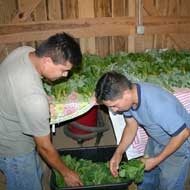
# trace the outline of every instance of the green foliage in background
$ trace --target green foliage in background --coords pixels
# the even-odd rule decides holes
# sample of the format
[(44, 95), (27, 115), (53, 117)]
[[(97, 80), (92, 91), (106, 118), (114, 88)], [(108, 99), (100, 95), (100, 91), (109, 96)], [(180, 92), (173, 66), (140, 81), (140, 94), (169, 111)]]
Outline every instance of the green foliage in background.
[(190, 88), (190, 52), (185, 50), (178, 51), (174, 50), (158, 51), (160, 50), (151, 50), (144, 53), (131, 53), (121, 52), (116, 55), (110, 55), (103, 58), (95, 55), (83, 55), (83, 59), (82, 68), (72, 71), (67, 79), (62, 79), (51, 85), (44, 84), (44, 86), (49, 95), (55, 96), (56, 100), (60, 101), (69, 95), (73, 91), (77, 92), (83, 96), (86, 97), (92, 96), (97, 81), (105, 72), (114, 70), (121, 73), (125, 75), (134, 82), (141, 81), (149, 82), (157, 84), (166, 88), (170, 90), (174, 87), (185, 88), (185, 87)]
[[(94, 185), (112, 184), (119, 183), (129, 183), (133, 182), (135, 183), (139, 183), (143, 181), (144, 171), (144, 163), (137, 159), (133, 159), (128, 161), (129, 162), (121, 162), (119, 170), (119, 177), (115, 178), (111, 175), (109, 167), (109, 162), (93, 162), (92, 160), (80, 159), (77, 160), (76, 158), (72, 157), (69, 155), (64, 155), (66, 156), (62, 156), (62, 158), (68, 167), (72, 169), (78, 173), (81, 179), (85, 186)], [(64, 180), (64, 179), (55, 169), (54, 171), (56, 184), (58, 187), (62, 187), (66, 186)]]

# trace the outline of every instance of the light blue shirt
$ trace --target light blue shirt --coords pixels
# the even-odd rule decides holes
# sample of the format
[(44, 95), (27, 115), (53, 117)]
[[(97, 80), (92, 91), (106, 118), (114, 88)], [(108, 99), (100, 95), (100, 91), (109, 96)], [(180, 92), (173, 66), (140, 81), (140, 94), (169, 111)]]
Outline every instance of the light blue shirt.
[[(158, 144), (165, 146), (168, 142), (172, 136), (176, 136), (186, 127), (190, 128), (190, 116), (186, 110), (183, 106), (178, 100), (175, 96), (166, 90), (158, 86), (148, 83), (139, 83), (135, 85), (137, 85), (138, 99), (138, 104), (136, 109), (131, 108), (131, 109), (123, 113), (125, 117), (133, 117), (138, 123), (141, 126), (147, 131), (148, 135), (154, 139)], [(179, 149), (185, 151), (188, 141)]]

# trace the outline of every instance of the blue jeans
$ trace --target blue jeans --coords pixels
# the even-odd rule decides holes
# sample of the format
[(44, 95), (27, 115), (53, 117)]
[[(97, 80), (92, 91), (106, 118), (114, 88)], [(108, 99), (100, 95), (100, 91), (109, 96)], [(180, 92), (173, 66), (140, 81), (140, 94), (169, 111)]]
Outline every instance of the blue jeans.
[(41, 190), (42, 188), (41, 180), (42, 176), (42, 172), (40, 164), (38, 155), (35, 150), (30, 153), (28, 153), (24, 155), (8, 158), (10, 157), (0, 157), (0, 169), (4, 174), (6, 176), (7, 184), (7, 190)]
[[(188, 155), (182, 155), (172, 154), (172, 155), (162, 162), (159, 166), (148, 172), (145, 172), (144, 177), (143, 183), (138, 186), (138, 190), (185, 190), (185, 184), (188, 172), (190, 159)], [(157, 148), (156, 153), (160, 148), (160, 151), (164, 148), (157, 144), (157, 145), (149, 139), (148, 146), (146, 152), (149, 156), (154, 156), (155, 152), (154, 152)]]

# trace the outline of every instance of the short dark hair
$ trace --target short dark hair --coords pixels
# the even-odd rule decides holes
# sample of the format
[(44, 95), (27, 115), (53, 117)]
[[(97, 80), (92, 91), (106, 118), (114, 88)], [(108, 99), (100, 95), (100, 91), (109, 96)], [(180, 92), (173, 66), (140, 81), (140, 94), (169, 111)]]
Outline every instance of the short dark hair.
[(96, 85), (95, 92), (95, 96), (98, 103), (102, 103), (102, 101), (112, 100), (116, 100), (118, 98), (122, 97), (124, 91), (128, 89), (132, 89), (132, 82), (128, 80), (125, 76), (119, 73), (112, 71), (113, 72), (108, 72), (103, 75), (98, 81)]
[(75, 40), (74, 38), (69, 35), (65, 33), (59, 33), (52, 36), (51, 36), (46, 40), (41, 43), (36, 49), (35, 53), (37, 57), (42, 57), (46, 56), (51, 58), (55, 65), (56, 64), (63, 64), (67, 61), (68, 61), (74, 66), (78, 66), (81, 64), (82, 60), (82, 55), (81, 50), (79, 45)]

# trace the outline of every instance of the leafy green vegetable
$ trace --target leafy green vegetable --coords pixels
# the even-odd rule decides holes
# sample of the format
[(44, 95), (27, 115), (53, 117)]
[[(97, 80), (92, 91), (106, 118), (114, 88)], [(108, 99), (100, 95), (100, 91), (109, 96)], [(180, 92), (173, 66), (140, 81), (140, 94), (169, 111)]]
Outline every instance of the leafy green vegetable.
[(119, 176), (128, 179), (126, 180), (135, 181), (133, 182), (137, 184), (143, 181), (144, 171), (144, 167), (145, 167), (144, 163), (137, 159), (133, 159), (126, 162), (121, 162), (120, 168), (119, 171)]
[[(68, 167), (72, 169), (77, 172), (80, 176), (85, 186), (92, 185), (98, 185), (107, 184), (132, 182), (139, 183), (143, 180), (144, 168), (144, 164), (139, 160), (130, 160), (127, 162), (122, 162), (120, 167), (119, 176), (120, 177), (115, 178), (111, 175), (108, 162), (92, 162), (92, 160), (88, 160), (82, 159), (77, 160), (76, 158), (72, 157), (69, 155), (64, 155), (66, 156), (62, 156), (62, 158)], [(57, 186), (60, 187), (66, 186), (63, 178), (55, 169), (54, 172)]]
[(74, 91), (80, 94), (85, 97), (89, 97), (93, 94), (95, 87), (97, 81), (103, 73), (114, 70), (121, 73), (125, 75), (134, 82), (140, 81), (151, 82), (159, 85), (166, 88), (171, 91), (173, 87), (185, 88), (184, 87), (190, 88), (190, 52), (183, 50), (180, 51), (172, 50), (161, 51), (157, 50), (151, 50), (144, 53), (133, 53), (121, 52), (116, 55), (110, 55), (103, 58), (95, 55), (84, 54), (83, 57), (82, 67), (78, 70), (71, 72), (68, 79), (62, 79), (53, 84), (44, 86), (48, 94), (55, 97), (57, 101), (60, 101), (67, 97), (70, 93)]

